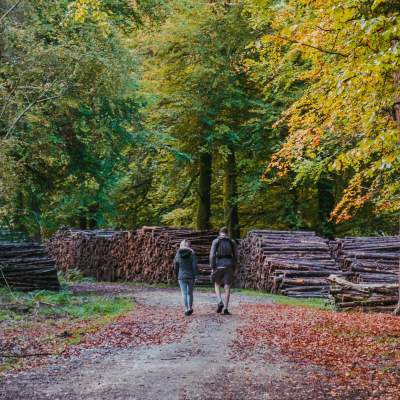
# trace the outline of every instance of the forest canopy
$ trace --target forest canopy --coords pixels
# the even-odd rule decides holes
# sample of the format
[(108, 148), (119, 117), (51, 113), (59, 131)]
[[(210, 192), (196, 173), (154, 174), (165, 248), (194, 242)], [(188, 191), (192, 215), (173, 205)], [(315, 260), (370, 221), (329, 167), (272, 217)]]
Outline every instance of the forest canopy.
[(235, 237), (254, 227), (313, 229), (326, 236), (393, 233), (398, 229), (400, 198), (400, 37), (400, 6), (395, 0), (244, 0), (224, 1), (182, 0), (123, 0), (31, 1), (5, 0), (0, 3), (0, 225), (45, 238), (62, 225), (92, 228), (109, 227), (131, 229), (144, 225), (186, 226), (201, 229), (227, 224)]

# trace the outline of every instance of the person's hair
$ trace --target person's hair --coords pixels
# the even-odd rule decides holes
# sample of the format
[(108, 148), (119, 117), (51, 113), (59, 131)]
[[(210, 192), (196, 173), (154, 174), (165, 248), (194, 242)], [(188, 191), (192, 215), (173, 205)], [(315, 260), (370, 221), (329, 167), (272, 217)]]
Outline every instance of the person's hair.
[(228, 228), (226, 227), (222, 227), (221, 229), (220, 227), (219, 233), (222, 234), (226, 234), (226, 236), (229, 232), (228, 233)]
[(181, 241), (180, 245), (180, 249), (190, 248), (190, 241), (186, 239), (185, 239)]

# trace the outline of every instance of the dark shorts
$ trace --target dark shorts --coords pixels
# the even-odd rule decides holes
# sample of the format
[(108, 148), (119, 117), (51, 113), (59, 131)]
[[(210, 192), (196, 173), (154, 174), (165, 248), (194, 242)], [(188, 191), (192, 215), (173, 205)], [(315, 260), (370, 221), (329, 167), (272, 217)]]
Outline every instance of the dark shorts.
[(231, 286), (233, 284), (234, 280), (234, 272), (232, 267), (227, 267), (223, 268), (217, 268), (213, 273), (212, 272), (211, 279), (213, 283), (217, 283), (219, 285), (227, 285)]

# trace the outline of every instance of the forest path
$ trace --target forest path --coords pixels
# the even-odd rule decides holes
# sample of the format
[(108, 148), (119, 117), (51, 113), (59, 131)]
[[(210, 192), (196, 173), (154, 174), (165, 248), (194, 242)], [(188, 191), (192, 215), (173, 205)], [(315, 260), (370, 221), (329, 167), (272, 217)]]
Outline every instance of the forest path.
[[(195, 314), (190, 319), (186, 331), (181, 338), (168, 343), (107, 350), (93, 348), (84, 350), (76, 357), (58, 360), (57, 364), (18, 374), (10, 378), (5, 386), (0, 392), (0, 399), (8, 400), (27, 399), (33, 400), (40, 399), (124, 400), (129, 399), (147, 400), (186, 399), (192, 400), (199, 399), (249, 400), (264, 399), (308, 399), (321, 398), (306, 383), (303, 377), (310, 372), (309, 368), (293, 365), (283, 360), (276, 351), (265, 347), (252, 349), (244, 355), (235, 356), (234, 344), (238, 328), (245, 326), (246, 318), (240, 311), (243, 304), (263, 303), (270, 304), (269, 300), (250, 297), (239, 294), (233, 294), (231, 308), (232, 316), (219, 315), (215, 313), (216, 298), (211, 293), (195, 292)], [(152, 289), (136, 287), (130, 287), (138, 306), (157, 310), (161, 307), (175, 309), (177, 314), (182, 312), (180, 305), (181, 299), (178, 289)]]

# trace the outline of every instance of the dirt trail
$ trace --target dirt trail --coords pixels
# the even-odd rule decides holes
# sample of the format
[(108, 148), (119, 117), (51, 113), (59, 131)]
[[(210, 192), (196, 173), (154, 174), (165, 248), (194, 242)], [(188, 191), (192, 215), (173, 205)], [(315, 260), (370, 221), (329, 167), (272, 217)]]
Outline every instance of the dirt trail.
[[(311, 372), (296, 368), (275, 355), (269, 358), (267, 353), (273, 353), (272, 349), (264, 348), (256, 348), (244, 358), (233, 357), (231, 346), (235, 339), (236, 329), (244, 324), (245, 317), (239, 315), (241, 304), (264, 301), (241, 295), (234, 295), (232, 301), (232, 316), (215, 315), (215, 298), (209, 293), (195, 293), (196, 307), (192, 322), (183, 338), (172, 343), (106, 351), (102, 354), (100, 349), (86, 350), (78, 357), (60, 361), (56, 364), (37, 370), (18, 374), (4, 382), (0, 392), (0, 399), (5, 400), (32, 399), (68, 399), (97, 400), (138, 399), (142, 400), (173, 399), (233, 399), (238, 400), (314, 398), (315, 387), (311, 390), (303, 381), (303, 374)], [(134, 288), (135, 301), (148, 307), (180, 307), (180, 298), (178, 290)], [(286, 383), (289, 378), (292, 384), (288, 387)], [(267, 363), (265, 359), (274, 360)]]

